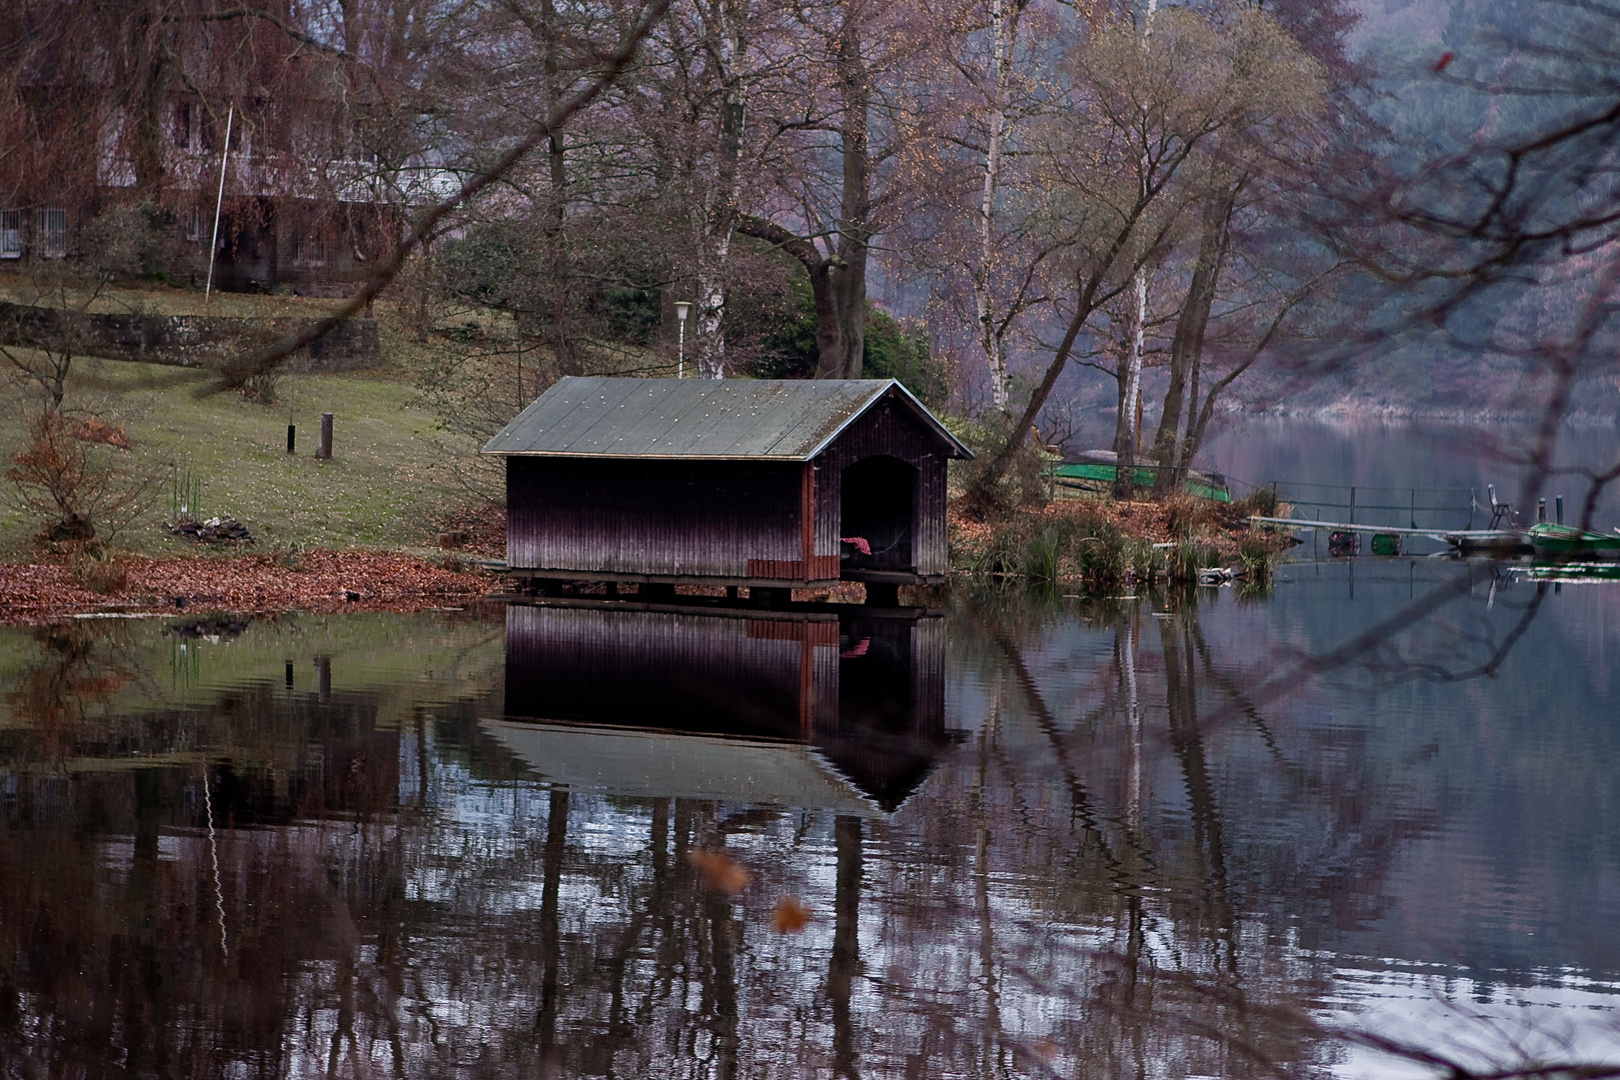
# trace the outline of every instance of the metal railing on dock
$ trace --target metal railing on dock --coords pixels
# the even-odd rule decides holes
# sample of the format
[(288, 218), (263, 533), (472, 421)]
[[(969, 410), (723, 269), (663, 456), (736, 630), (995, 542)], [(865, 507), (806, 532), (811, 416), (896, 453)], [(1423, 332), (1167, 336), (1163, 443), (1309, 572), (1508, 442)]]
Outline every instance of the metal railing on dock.
[(1490, 507), (1481, 507), (1474, 488), (1439, 488), (1344, 485), (1280, 481), (1257, 484), (1227, 476), (1235, 498), (1265, 488), (1292, 508), (1292, 517), (1309, 520), (1330, 520), (1363, 525), (1378, 525), (1416, 530), (1465, 531), (1484, 527), (1491, 517)]

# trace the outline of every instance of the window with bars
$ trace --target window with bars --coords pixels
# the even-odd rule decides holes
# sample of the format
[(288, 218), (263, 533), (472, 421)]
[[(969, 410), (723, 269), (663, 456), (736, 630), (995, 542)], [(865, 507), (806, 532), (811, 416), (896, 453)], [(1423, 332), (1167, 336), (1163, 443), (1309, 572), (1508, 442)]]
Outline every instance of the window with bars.
[(0, 259), (20, 259), (23, 251), (22, 228), (22, 212), (18, 210), (0, 210)]
[(35, 248), (37, 256), (47, 258), (61, 258), (67, 255), (67, 213), (65, 209), (41, 208), (38, 212), (36, 225)]
[(300, 267), (320, 268), (327, 265), (328, 251), (325, 238), (317, 234), (305, 234), (295, 238), (294, 249), (294, 265)]

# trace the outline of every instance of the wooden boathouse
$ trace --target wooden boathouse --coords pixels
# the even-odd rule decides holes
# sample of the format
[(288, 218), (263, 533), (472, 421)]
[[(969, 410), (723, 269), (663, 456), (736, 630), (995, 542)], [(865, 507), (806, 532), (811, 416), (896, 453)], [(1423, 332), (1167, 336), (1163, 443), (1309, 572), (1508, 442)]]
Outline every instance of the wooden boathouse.
[(850, 579), (886, 586), (939, 583), (947, 571), (946, 462), (972, 454), (896, 380), (792, 381), (567, 377), (558, 381), (487, 444), (483, 453), (506, 457), (508, 568), (520, 578), (671, 585), (712, 584), (780, 589)]

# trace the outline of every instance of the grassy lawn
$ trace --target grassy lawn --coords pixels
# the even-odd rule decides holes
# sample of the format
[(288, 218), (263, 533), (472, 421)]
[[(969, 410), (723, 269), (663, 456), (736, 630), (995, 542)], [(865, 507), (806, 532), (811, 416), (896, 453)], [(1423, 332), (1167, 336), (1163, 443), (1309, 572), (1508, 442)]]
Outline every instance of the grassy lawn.
[[(457, 474), (486, 465), (475, 458), (481, 440), (446, 430), (411, 376), (436, 371), (445, 377), (435, 408), (457, 410), (470, 394), (501, 406), (461, 412), (494, 427), (518, 409), (510, 369), (513, 324), (504, 314), (444, 301), (427, 313), (432, 332), (420, 335), (415, 306), (388, 298), (374, 304), (383, 369), (373, 373), (281, 375), (274, 405), (259, 404), (233, 392), (195, 398), (208, 375), (193, 369), (90, 358), (76, 359), (66, 405), (123, 425), (136, 444), (121, 462), (157, 479), (155, 500), (145, 518), (116, 537), (115, 546), (146, 555), (198, 551), (196, 543), (169, 535), (162, 522), (173, 519), (173, 477), (189, 474), (201, 480), (201, 500), (189, 517), (231, 515), (248, 526), (262, 551), (283, 548), (430, 548), (441, 518), (471, 498)], [(205, 307), (201, 290), (128, 281), (102, 291), (90, 310), (104, 313), (201, 314), (247, 318), (327, 315), (343, 301), (292, 296), (216, 293)], [(37, 403), (0, 360), (0, 471), (22, 444)], [(674, 374), (673, 356), (607, 343), (585, 362), (592, 374)], [(0, 479), (0, 561), (27, 560), (40, 523), (18, 510)], [(83, 303), (86, 295), (60, 285), (0, 272), (0, 300), (56, 306)], [(313, 459), (323, 411), (335, 416), (334, 458), (322, 463)], [(529, 399), (546, 350), (530, 345), (528, 349)], [(297, 425), (297, 455), (285, 454), (286, 424)], [(499, 492), (499, 471), (485, 471), (484, 487)]]
[[(415, 388), (389, 376), (283, 375), (276, 405), (257, 404), (231, 392), (196, 398), (202, 375), (170, 367), (91, 359), (79, 361), (72, 396), (121, 421), (136, 444), (126, 463), (157, 477), (156, 498), (147, 517), (116, 538), (120, 547), (149, 554), (198, 550), (196, 544), (169, 535), (161, 522), (172, 515), (172, 475), (190, 473), (201, 481), (201, 498), (192, 518), (229, 514), (247, 525), (263, 550), (281, 547), (405, 547), (431, 544), (436, 520), (461, 497), (452, 466), (476, 452), (477, 442), (440, 431), (436, 415), (418, 406)], [(0, 558), (25, 558), (28, 538), (37, 524), (9, 505), (0, 509)], [(9, 457), (26, 426), (26, 415), (16, 401), (0, 403), (0, 437)], [(321, 412), (334, 413), (334, 457), (325, 462), (314, 460)], [(285, 453), (288, 419), (297, 425), (297, 454)]]

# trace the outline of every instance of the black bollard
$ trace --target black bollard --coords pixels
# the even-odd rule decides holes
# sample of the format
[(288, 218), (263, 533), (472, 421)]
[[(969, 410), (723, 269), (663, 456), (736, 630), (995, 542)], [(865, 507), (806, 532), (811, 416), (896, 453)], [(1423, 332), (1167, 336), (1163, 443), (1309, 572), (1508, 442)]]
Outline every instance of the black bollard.
[(295, 424), (290, 423), (287, 425), (286, 446), (286, 452), (289, 454), (295, 454), (296, 432)]
[(1562, 496), (1555, 497), (1556, 517), (1556, 523), (1560, 525), (1564, 524), (1564, 509)]

